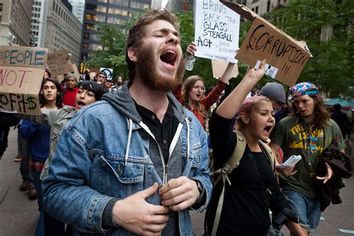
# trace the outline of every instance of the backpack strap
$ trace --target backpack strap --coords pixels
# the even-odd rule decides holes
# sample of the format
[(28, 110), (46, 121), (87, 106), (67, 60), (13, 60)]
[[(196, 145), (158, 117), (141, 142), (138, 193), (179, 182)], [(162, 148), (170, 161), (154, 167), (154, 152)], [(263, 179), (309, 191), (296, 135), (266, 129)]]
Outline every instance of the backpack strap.
[(219, 175), (215, 182), (215, 186), (221, 179), (223, 186), (222, 191), (219, 197), (217, 208), (215, 215), (213, 227), (211, 236), (215, 236), (216, 235), (220, 219), (224, 198), (225, 189), (225, 185), (226, 181), (231, 185), (231, 183), (228, 177), (228, 176), (234, 169), (238, 167), (240, 161), (244, 153), (246, 146), (246, 141), (244, 135), (239, 131), (233, 131), (236, 132), (237, 140), (237, 144), (236, 142), (235, 148), (231, 156), (224, 165), (221, 169), (217, 170), (212, 173), (213, 174), (217, 173)]
[[(220, 174), (216, 180), (215, 183), (216, 184), (222, 179), (222, 175), (224, 174), (228, 175), (229, 174), (238, 166), (241, 159), (243, 155), (246, 145), (246, 141), (244, 136), (242, 132), (240, 131), (233, 131), (236, 133), (237, 141), (234, 150), (232, 154), (225, 164), (224, 163), (223, 167), (217, 170), (212, 172), (212, 175), (216, 174)], [(231, 181), (228, 181), (230, 185), (231, 185)]]

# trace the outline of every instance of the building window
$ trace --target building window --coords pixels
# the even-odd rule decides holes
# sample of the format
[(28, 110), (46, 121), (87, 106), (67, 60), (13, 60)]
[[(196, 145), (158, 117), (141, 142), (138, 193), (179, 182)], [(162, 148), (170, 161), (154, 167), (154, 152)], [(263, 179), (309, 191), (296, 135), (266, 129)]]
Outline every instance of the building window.
[(0, 3), (0, 11), (3, 11), (3, 3)]
[(84, 33), (83, 38), (88, 40), (90, 38), (90, 34), (88, 33)]
[(85, 19), (90, 20), (96, 20), (96, 16), (92, 14), (86, 14), (85, 17)]
[(86, 23), (84, 27), (85, 29), (90, 30), (94, 30), (94, 25), (92, 24)]
[(87, 4), (86, 9), (89, 10), (95, 11), (97, 9), (97, 5), (93, 4)]

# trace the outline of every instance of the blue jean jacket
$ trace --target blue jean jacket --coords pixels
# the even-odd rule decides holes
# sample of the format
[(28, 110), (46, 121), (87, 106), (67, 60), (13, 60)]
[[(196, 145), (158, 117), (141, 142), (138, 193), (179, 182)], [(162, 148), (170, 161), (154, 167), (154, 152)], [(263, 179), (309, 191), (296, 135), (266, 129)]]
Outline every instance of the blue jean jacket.
[[(91, 233), (113, 235), (134, 235), (120, 227), (106, 230), (102, 228), (102, 222), (103, 212), (108, 202), (113, 198), (123, 199), (130, 195), (148, 188), (155, 182), (161, 184), (168, 180), (161, 176), (168, 176), (175, 170), (166, 163), (163, 175), (158, 173), (150, 157), (151, 153), (158, 153), (158, 150), (150, 150), (155, 145), (148, 145), (153, 137), (142, 121), (136, 110), (127, 88), (123, 86), (117, 94), (106, 94), (114, 97), (93, 104), (80, 110), (65, 127), (61, 135), (57, 150), (50, 167), (48, 176), (43, 180), (43, 198), (44, 207), (50, 215), (64, 222), (74, 225), (75, 230), (84, 233)], [(169, 98), (173, 103), (174, 114), (181, 123), (175, 134), (176, 138), (170, 148), (170, 158), (182, 158), (183, 171), (178, 176), (186, 176), (200, 181), (206, 193), (206, 202), (197, 210), (204, 211), (210, 199), (212, 186), (209, 176), (207, 136), (199, 122), (192, 113), (181, 106), (170, 93)], [(192, 224), (188, 209), (178, 212), (179, 222), (179, 231), (181, 235), (192, 235)], [(159, 205), (161, 201), (159, 195), (155, 194), (147, 199), (149, 203)]]

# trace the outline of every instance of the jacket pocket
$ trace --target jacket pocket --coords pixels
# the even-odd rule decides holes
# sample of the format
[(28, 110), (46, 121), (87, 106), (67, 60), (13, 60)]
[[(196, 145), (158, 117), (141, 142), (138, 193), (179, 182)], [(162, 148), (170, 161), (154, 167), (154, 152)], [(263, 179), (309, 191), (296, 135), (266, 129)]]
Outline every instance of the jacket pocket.
[(104, 166), (106, 168), (110, 169), (120, 182), (124, 184), (129, 184), (140, 183), (144, 181), (144, 167), (145, 167), (144, 163), (136, 161), (133, 160), (135, 159), (128, 159), (127, 163), (124, 162), (124, 160), (119, 160), (124, 158), (115, 159), (105, 158), (104, 156), (100, 156), (100, 164)]
[(134, 160), (129, 159), (125, 166), (123, 157), (120, 158), (116, 157), (107, 157), (101, 154), (97, 156), (93, 159), (94, 164), (92, 166), (90, 173), (91, 173), (90, 180), (91, 181), (90, 186), (99, 192), (109, 196), (115, 196), (113, 197), (123, 198), (143, 189), (144, 189), (144, 181), (145, 163)]

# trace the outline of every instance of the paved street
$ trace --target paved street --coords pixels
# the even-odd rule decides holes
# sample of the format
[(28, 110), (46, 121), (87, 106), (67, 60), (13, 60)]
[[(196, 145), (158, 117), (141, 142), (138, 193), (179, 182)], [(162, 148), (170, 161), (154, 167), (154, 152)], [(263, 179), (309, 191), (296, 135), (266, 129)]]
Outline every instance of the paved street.
[[(19, 163), (14, 163), (14, 158), (17, 153), (17, 130), (11, 129), (9, 136), (9, 146), (3, 157), (0, 161), (0, 236), (25, 236), (34, 235), (35, 227), (39, 214), (37, 210), (37, 202), (29, 200), (25, 192), (19, 192), (19, 186), (21, 183), (21, 176), (19, 170)], [(346, 187), (341, 190), (341, 196), (343, 203), (335, 206), (331, 205), (324, 213), (318, 231), (315, 235), (320, 236), (354, 235), (354, 177), (350, 179), (344, 179)], [(203, 214), (192, 213), (195, 235), (200, 236), (203, 232)], [(284, 229), (285, 235), (289, 234)]]

